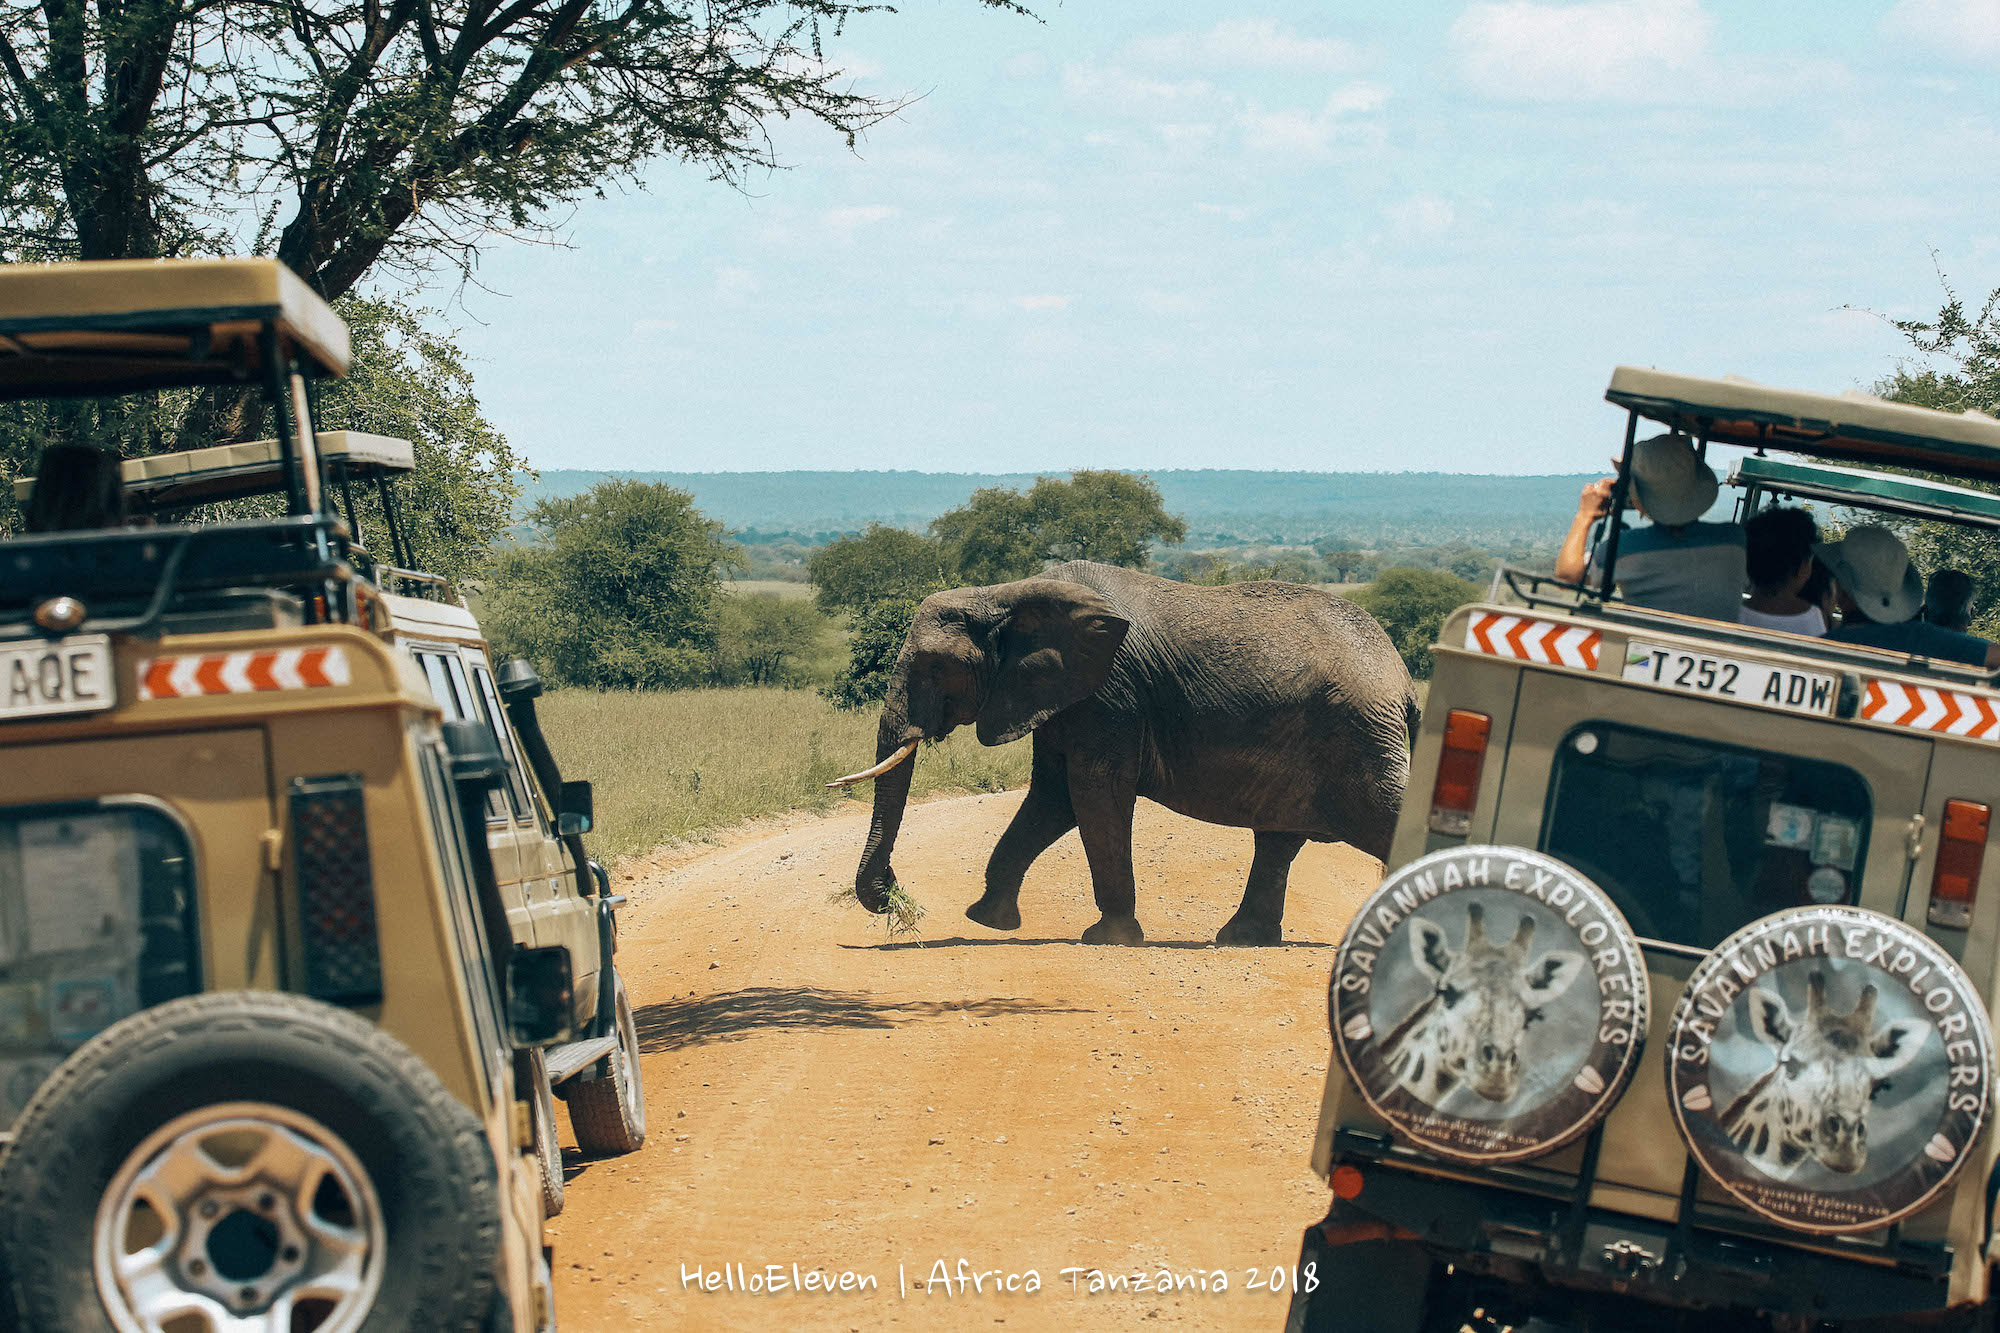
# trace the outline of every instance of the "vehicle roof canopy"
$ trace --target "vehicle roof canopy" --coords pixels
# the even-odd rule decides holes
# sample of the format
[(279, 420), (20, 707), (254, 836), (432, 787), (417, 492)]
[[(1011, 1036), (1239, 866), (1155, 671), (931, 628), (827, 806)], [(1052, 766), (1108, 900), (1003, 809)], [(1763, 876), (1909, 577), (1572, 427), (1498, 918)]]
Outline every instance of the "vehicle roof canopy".
[(1732, 485), (1756, 487), (1775, 494), (1891, 513), (1906, 517), (1937, 520), (2000, 529), (2000, 496), (1917, 477), (1838, 467), (1795, 460), (1753, 456), (1739, 460), (1728, 479)]
[(310, 374), (340, 376), (349, 368), (350, 344), (346, 327), (332, 309), (287, 267), (272, 258), (218, 260), (127, 260), (0, 266), (0, 400), (112, 394), (164, 387), (251, 382), (259, 371), (258, 337), (267, 321), (274, 327), (283, 352)]
[[(267, 439), (125, 460), (121, 467), (125, 491), (149, 510), (163, 510), (284, 490), (284, 464), (278, 440)], [(316, 431), (319, 454), (326, 466), (337, 474), (342, 468), (355, 480), (414, 471), (414, 450), (408, 440), (353, 431)], [(36, 480), (27, 476), (14, 482), (16, 502), (27, 502)]]
[(1673, 374), (1640, 367), (1617, 366), (1605, 395), (1608, 401), (1687, 434), (1758, 450), (1770, 449), (1812, 457), (1924, 469), (1956, 476), (2000, 480), (2000, 421), (1976, 411), (1952, 413), (1892, 402), (1852, 390), (1837, 395), (1767, 387), (1739, 377), (1715, 379)]

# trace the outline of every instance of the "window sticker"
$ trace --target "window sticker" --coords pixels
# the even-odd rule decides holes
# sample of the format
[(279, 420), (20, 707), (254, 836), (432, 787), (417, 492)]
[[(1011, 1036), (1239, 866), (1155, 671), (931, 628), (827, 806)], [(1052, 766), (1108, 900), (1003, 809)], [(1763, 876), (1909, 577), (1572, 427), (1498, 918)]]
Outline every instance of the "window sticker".
[(1817, 865), (1830, 866), (1843, 871), (1851, 871), (1855, 864), (1861, 831), (1859, 821), (1831, 815), (1821, 815), (1817, 821), (1812, 842), (1812, 861)]
[(128, 825), (121, 819), (94, 814), (22, 821), (18, 826), (21, 879), (27, 919), (27, 948), (39, 954), (94, 948), (136, 927), (131, 901), (136, 898), (138, 875), (135, 850)]
[(1770, 805), (1765, 839), (1766, 845), (1787, 848), (1805, 849), (1812, 845), (1816, 812), (1807, 807), (1775, 801)]
[(46, 1040), (46, 1027), (43, 1020), (41, 986), (33, 981), (0, 986), (0, 1047), (37, 1047)]
[(80, 1044), (112, 1024), (120, 1015), (117, 978), (109, 976), (57, 980), (50, 986), (49, 1025), (51, 1036), (59, 1043)]

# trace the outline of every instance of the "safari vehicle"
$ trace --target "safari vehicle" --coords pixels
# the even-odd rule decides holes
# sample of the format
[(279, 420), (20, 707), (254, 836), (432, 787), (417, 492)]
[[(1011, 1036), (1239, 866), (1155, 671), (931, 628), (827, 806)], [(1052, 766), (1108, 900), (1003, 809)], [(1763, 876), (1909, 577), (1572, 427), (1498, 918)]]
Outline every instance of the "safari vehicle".
[[(1312, 1162), (1333, 1193), (1328, 1215), (1305, 1232), (1289, 1327), (1337, 1330), (1994, 1328), (2000, 1244), (1992, 1021), (2000, 980), (2000, 858), (1988, 854), (1992, 809), (2000, 800), (2000, 679), (1982, 668), (1643, 608), (1618, 595), (1615, 525), (1585, 585), (1503, 568), (1488, 601), (1459, 610), (1445, 624), (1386, 878), (1347, 928), (1328, 984), (1333, 1043)], [(1982, 491), (1874, 469), (1907, 468), (1973, 481), (2000, 481), (2000, 423), (1986, 417), (1619, 367), (1606, 394), (1628, 417), (1611, 513), (1624, 509), (1641, 422), (1748, 451), (1731, 471), (1740, 517), (1787, 500), (1812, 500), (1842, 522), (1929, 520), (2000, 527), (2000, 499)]]
[[(616, 905), (604, 869), (588, 858), (580, 836), (589, 830), (593, 804), (590, 783), (563, 779), (535, 712), (542, 685), (529, 663), (515, 659), (496, 669), (479, 623), (448, 579), (414, 569), (402, 525), (395, 478), (415, 469), (414, 447), (408, 440), (350, 431), (317, 431), (314, 436), (330, 494), (338, 494), (351, 535), (349, 557), (362, 575), (355, 587), (371, 627), (416, 661), (445, 721), (475, 722), (490, 729), (506, 766), (505, 780), (486, 796), (483, 822), (489, 856), (512, 936), (520, 947), (562, 946), (573, 966), (572, 1020), (579, 1039), (548, 1050), (522, 1052), (522, 1088), (533, 1090), (534, 1127), (545, 1208), (551, 1217), (563, 1207), (564, 1179), (554, 1108), (557, 1095), (566, 1100), (574, 1138), (585, 1153), (614, 1156), (638, 1150), (645, 1138), (645, 1108), (631, 1004), (614, 966)], [(126, 460), (120, 467), (127, 504), (144, 518), (173, 520), (197, 505), (284, 493), (286, 477), (280, 441), (268, 439)], [(376, 561), (357, 540), (363, 530), (354, 500), (355, 487), (376, 492), (390, 559)], [(22, 477), (15, 482), (16, 501), (30, 501), (36, 480)]]
[(535, 1087), (522, 1053), (576, 1038), (571, 955), (563, 943), (518, 948), (483, 828), (492, 792), (513, 778), (494, 727), (445, 716), (417, 660), (394, 644), (394, 602), (409, 575), (373, 558), (328, 502), (328, 488), (368, 469), (361, 440), (323, 460), (310, 420), (310, 380), (345, 372), (348, 336), (330, 309), (274, 261), (29, 265), (0, 270), (0, 400), (97, 396), (185, 386), (242, 386), (261, 392), (280, 429), (271, 452), (286, 498), (284, 515), (189, 526), (134, 496), (143, 526), (82, 506), (35, 505), (65, 522), (0, 546), (0, 1127), (0, 1320), (33, 1329), (552, 1329), (554, 1320), (534, 1138)]

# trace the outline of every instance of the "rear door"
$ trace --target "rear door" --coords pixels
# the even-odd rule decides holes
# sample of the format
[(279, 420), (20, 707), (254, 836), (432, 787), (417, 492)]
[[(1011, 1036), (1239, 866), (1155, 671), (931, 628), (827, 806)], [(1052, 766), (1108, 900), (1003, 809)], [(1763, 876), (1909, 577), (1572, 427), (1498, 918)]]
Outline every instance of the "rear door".
[[(1499, 799), (1495, 841), (1543, 849), (1581, 870), (1610, 894), (1644, 944), (1652, 987), (1653, 1031), (1662, 1033), (1694, 965), (1730, 932), (1771, 912), (1805, 903), (1847, 903), (1902, 917), (1909, 882), (1911, 822), (1923, 811), (1933, 742), (1831, 720), (1685, 698), (1574, 674), (1523, 671)], [(1623, 1206), (1670, 1216), (1687, 1160), (1667, 1108), (1661, 1057), (1649, 1050), (1638, 1077), (1607, 1120), (1598, 1183), (1651, 1194), (1650, 1206), (1625, 1198)]]

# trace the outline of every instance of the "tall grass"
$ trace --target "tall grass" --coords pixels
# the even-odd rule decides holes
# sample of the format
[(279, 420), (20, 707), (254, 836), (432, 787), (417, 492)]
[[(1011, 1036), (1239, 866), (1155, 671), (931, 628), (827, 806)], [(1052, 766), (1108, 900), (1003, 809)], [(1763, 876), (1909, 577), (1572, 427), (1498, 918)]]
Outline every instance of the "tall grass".
[[(643, 854), (663, 846), (698, 839), (755, 818), (797, 810), (830, 811), (844, 801), (871, 801), (873, 784), (862, 784), (846, 794), (826, 789), (826, 781), (874, 763), (876, 713), (836, 711), (812, 690), (744, 688), (663, 692), (553, 691), (539, 703), (543, 726), (566, 777), (591, 779), (595, 786), (596, 831), (589, 842), (600, 860)], [(1029, 740), (987, 750), (965, 728), (916, 754), (912, 799), (938, 793), (995, 791), (1026, 784), (1030, 761)]]

